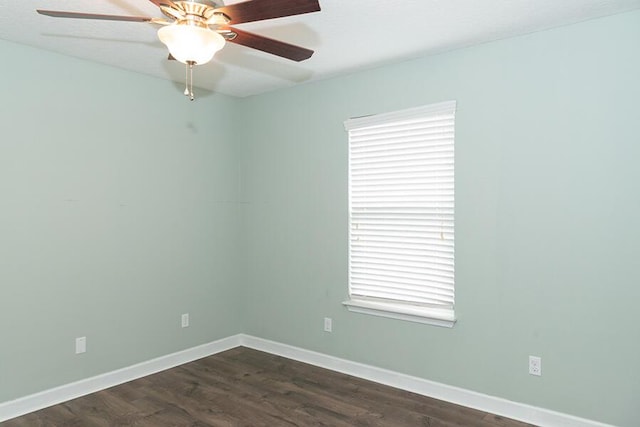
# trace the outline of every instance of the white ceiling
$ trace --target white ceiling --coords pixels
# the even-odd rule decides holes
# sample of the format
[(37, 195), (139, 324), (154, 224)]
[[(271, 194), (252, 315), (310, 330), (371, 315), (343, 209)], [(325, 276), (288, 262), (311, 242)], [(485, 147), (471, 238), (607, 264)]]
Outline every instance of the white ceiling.
[[(238, 25), (242, 29), (312, 49), (316, 52), (310, 60), (297, 63), (230, 43), (208, 64), (197, 67), (194, 71), (195, 86), (234, 96), (247, 96), (375, 66), (555, 27), (640, 8), (640, 0), (319, 0), (322, 12)], [(157, 25), (138, 23), (54, 18), (38, 15), (34, 9), (46, 9), (92, 13), (162, 17), (155, 4), (145, 0), (0, 0), (0, 38), (169, 80), (184, 82), (184, 66), (176, 61), (166, 61), (167, 49), (156, 37)], [(234, 4), (239, 0), (227, 0), (225, 4)]]

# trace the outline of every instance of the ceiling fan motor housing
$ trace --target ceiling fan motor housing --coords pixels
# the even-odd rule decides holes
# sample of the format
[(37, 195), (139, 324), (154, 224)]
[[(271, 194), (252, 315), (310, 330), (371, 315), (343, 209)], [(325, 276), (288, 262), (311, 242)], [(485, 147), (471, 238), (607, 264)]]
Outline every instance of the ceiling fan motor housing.
[[(215, 9), (223, 6), (222, 2), (215, 2), (208, 0), (182, 0), (172, 2), (172, 5), (162, 5), (160, 8), (163, 14), (170, 18), (179, 20), (183, 19), (196, 20), (202, 20), (204, 24), (216, 15)], [(220, 24), (227, 24), (228, 22), (220, 22)]]

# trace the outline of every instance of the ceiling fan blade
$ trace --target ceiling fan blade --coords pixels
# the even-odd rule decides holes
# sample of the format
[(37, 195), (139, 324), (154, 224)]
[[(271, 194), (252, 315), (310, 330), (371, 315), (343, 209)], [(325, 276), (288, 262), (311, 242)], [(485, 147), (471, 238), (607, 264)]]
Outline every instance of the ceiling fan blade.
[(216, 9), (216, 12), (221, 12), (231, 18), (230, 24), (237, 24), (296, 15), (320, 11), (320, 6), (318, 0), (252, 0), (234, 4)]
[(287, 43), (255, 34), (239, 30), (235, 28), (227, 27), (222, 27), (221, 30), (229, 30), (236, 34), (236, 37), (228, 40), (230, 42), (245, 46), (288, 59), (298, 62), (308, 59), (313, 55), (314, 51), (309, 49)]
[(99, 14), (82, 13), (72, 12), (59, 11), (43, 10), (36, 10), (39, 14), (53, 17), (62, 18), (94, 19), (99, 20), (121, 21), (136, 22), (150, 22), (153, 18), (146, 17), (130, 16), (109, 15)]
[(169, 6), (173, 8), (177, 8), (177, 6), (170, 0), (149, 0), (153, 3), (158, 7), (163, 6)]

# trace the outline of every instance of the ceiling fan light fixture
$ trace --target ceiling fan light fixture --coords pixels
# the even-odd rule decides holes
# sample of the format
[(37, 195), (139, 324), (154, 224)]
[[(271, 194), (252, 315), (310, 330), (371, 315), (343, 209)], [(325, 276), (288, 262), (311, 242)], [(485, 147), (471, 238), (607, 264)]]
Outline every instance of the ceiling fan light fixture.
[(223, 0), (151, 0), (168, 19), (139, 16), (127, 16), (37, 9), (39, 14), (53, 17), (130, 22), (147, 22), (164, 26), (157, 31), (158, 37), (167, 47), (170, 53), (168, 60), (175, 59), (184, 64), (186, 85), (184, 94), (193, 100), (193, 69), (195, 65), (200, 65), (211, 61), (216, 52), (223, 48), (227, 41), (280, 57), (299, 62), (312, 57), (313, 50), (237, 29), (228, 24), (239, 24), (305, 14), (320, 11), (319, 0), (236, 0), (230, 5), (225, 5)]
[(163, 27), (158, 30), (158, 36), (161, 42), (165, 44), (174, 58), (179, 61), (186, 64), (193, 63), (200, 65), (209, 62), (213, 57), (215, 53), (224, 47), (225, 40), (221, 35), (207, 27), (180, 23)]

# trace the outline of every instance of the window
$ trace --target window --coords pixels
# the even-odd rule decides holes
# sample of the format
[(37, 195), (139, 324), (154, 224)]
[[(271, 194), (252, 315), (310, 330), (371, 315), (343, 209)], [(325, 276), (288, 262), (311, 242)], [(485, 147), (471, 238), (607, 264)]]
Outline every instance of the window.
[(347, 120), (345, 124), (349, 137), (349, 299), (343, 303), (351, 311), (450, 327), (455, 323), (454, 306), (454, 129), (456, 102), (452, 101), (395, 112)]

